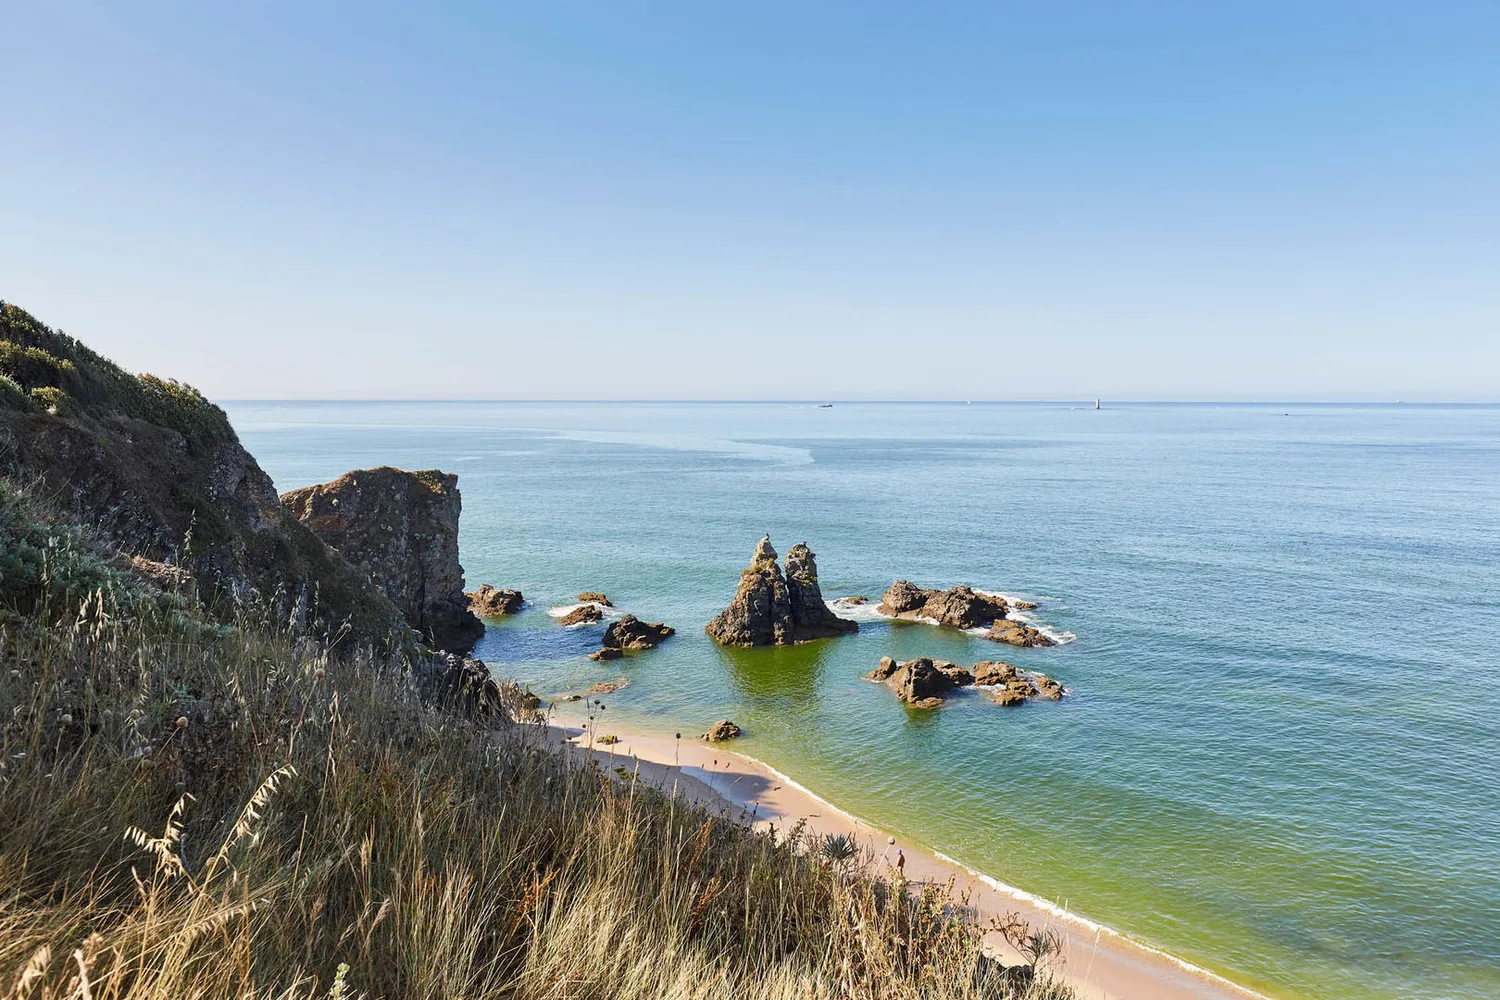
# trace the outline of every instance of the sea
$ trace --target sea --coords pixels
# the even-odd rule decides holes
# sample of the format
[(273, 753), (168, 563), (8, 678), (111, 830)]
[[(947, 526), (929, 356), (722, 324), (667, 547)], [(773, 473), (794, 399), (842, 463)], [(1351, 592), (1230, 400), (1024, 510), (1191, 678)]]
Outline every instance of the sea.
[[(1500, 998), (1500, 406), (1116, 404), (1080, 403), (235, 402), (225, 406), (241, 438), (283, 491), (376, 465), (457, 472), (462, 495), (461, 556), (468, 582), (523, 590), (524, 611), (490, 625), (475, 654), (548, 698), (624, 676), (630, 685), (606, 698), (602, 726), (693, 734), (726, 717), (744, 728), (738, 747), (850, 812), (983, 873), (1274, 998), (1412, 1000)], [(1033, 620), (1062, 641), (1052, 648), (1015, 649), (955, 631), (863, 613), (858, 634), (786, 648), (719, 649), (702, 628), (728, 602), (760, 536), (782, 551), (803, 540), (815, 551), (824, 597), (878, 596), (898, 577), (935, 589), (963, 584), (1036, 602)], [(861, 676), (885, 656), (1007, 661), (1063, 681), (1067, 698), (1004, 709), (977, 695), (955, 697), (939, 710), (910, 710)], [(620, 609), (678, 629), (661, 648), (614, 662), (590, 662), (604, 625), (561, 628), (552, 614), (586, 590), (605, 592)]]

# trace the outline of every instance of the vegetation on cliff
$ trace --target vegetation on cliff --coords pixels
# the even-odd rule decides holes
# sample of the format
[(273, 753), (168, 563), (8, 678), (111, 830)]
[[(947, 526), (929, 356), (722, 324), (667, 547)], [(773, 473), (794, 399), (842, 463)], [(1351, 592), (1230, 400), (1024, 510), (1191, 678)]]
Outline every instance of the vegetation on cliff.
[(229, 616), (254, 603), (270, 615), (296, 619), (302, 629), (326, 638), (408, 644), (411, 636), (394, 605), (368, 578), (341, 559), (283, 509), (270, 478), (240, 444), (223, 411), (186, 385), (148, 375), (133, 375), (63, 333), (51, 329), (14, 304), (0, 303), (0, 473), (25, 486), (88, 528), (110, 550), (178, 568), (191, 577), (194, 592)]

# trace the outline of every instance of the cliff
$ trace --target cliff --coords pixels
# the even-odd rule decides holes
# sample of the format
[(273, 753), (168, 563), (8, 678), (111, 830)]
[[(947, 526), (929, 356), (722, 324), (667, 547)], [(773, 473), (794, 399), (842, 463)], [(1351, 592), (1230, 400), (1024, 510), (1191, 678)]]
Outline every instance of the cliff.
[(285, 511), (268, 476), (241, 445), (224, 412), (187, 385), (149, 375), (134, 375), (12, 304), (0, 303), (0, 473), (44, 496), (111, 548), (189, 573), (198, 598), (222, 613), (245, 607), (263, 608), (269, 618), (317, 634), (401, 644), (409, 635), (392, 601)]
[(389, 467), (349, 472), (332, 482), (291, 491), (281, 496), (281, 503), (300, 522), (349, 561), (369, 573), (409, 623), (432, 646), (461, 652), (469, 650), (483, 633), (484, 627), (470, 609), (458, 552), (458, 535), (461, 501), (456, 475), (434, 470), (411, 472)]

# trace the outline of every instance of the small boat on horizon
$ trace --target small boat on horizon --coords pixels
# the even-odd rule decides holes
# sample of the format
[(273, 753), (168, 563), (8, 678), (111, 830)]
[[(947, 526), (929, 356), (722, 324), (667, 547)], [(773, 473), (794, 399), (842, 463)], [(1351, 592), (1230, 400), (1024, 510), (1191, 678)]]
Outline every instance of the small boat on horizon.
[(835, 405), (831, 402), (825, 402), (824, 404), (820, 404), (819, 408), (831, 408)]

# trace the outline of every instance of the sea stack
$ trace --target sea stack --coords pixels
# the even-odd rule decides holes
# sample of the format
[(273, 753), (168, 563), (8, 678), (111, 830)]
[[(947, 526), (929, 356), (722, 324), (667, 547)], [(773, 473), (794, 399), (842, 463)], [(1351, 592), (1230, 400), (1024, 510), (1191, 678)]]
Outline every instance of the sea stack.
[(732, 604), (708, 623), (705, 632), (721, 645), (741, 646), (784, 645), (858, 631), (858, 623), (836, 617), (824, 603), (819, 586), (814, 555), (804, 542), (788, 551), (786, 575), (777, 562), (777, 554), (767, 535), (758, 542), (750, 565), (743, 572)]
[(334, 481), (281, 494), (281, 504), (300, 522), (349, 561), (369, 573), (374, 582), (386, 592), (407, 621), (432, 646), (459, 652), (470, 650), (485, 628), (470, 609), (458, 556), (458, 529), (461, 505), (456, 475), (434, 470), (411, 472), (389, 467), (349, 472)]

